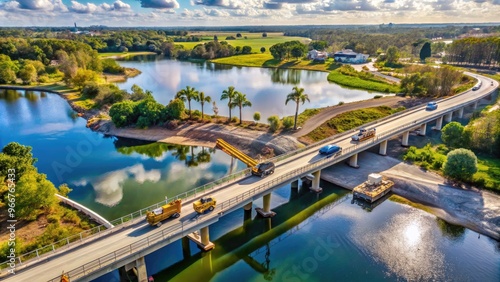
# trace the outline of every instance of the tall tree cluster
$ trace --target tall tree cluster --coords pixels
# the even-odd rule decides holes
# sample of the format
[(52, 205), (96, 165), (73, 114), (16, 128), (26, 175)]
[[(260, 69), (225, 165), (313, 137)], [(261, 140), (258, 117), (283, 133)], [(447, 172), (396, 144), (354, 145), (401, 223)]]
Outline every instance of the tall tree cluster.
[(453, 41), (448, 47), (446, 51), (446, 58), (449, 63), (463, 65), (487, 66), (492, 67), (500, 65), (500, 37), (486, 37), (482, 38), (470, 37)]

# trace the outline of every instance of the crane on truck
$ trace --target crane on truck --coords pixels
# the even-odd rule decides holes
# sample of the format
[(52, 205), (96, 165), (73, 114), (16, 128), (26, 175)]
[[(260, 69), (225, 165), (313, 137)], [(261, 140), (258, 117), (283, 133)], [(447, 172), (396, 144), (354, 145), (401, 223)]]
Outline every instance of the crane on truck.
[(364, 128), (361, 128), (358, 134), (352, 136), (352, 141), (362, 141), (375, 137), (376, 131), (376, 129), (374, 128), (368, 130)]
[(268, 175), (273, 174), (275, 169), (275, 164), (272, 162), (267, 162), (259, 163), (255, 160), (237, 149), (222, 139), (216, 139), (216, 148), (220, 149), (231, 156), (237, 158), (247, 165), (247, 166), (252, 168), (252, 174), (257, 176), (264, 177)]
[(182, 200), (178, 199), (177, 199), (163, 206), (147, 212), (146, 219), (149, 224), (153, 226), (155, 225), (159, 227), (160, 225), (161, 227), (161, 221), (162, 221), (168, 218), (177, 218), (180, 216), (182, 204), (181, 205)]

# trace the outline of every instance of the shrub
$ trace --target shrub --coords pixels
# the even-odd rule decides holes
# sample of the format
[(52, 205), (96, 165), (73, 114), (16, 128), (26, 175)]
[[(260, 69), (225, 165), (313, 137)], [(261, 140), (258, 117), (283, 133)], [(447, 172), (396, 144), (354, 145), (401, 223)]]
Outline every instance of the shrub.
[(240, 122), (238, 121), (240, 120), (236, 117), (232, 117), (231, 120), (231, 122), (236, 123)]
[(376, 95), (375, 94), (374, 99), (378, 99), (384, 97), (381, 95)]
[(269, 124), (271, 133), (272, 132), (276, 132), (281, 126), (279, 117), (276, 115), (272, 116), (270, 116), (267, 120)]
[(60, 216), (56, 214), (51, 214), (47, 216), (47, 221), (48, 223), (52, 223), (59, 222), (60, 220)]
[(339, 106), (344, 104), (343, 100), (342, 102), (341, 100), (338, 104)]
[(64, 222), (68, 222), (76, 224), (80, 224), (81, 219), (80, 218), (77, 213), (73, 210), (67, 210), (64, 215), (63, 220)]
[(256, 123), (260, 121), (261, 117), (261, 116), (260, 112), (255, 112), (253, 116), (253, 118)]
[(99, 87), (97, 83), (95, 82), (89, 82), (85, 84), (81, 92), (84, 97), (93, 98), (95, 98), (99, 93)]
[(287, 117), (283, 118), (283, 125), (284, 129), (289, 129), (294, 126), (294, 121), (292, 117)]
[(477, 172), (477, 158), (473, 152), (469, 150), (460, 148), (462, 149), (456, 149), (448, 153), (446, 161), (443, 166), (443, 171), (445, 175), (461, 180), (470, 180), (473, 174)]

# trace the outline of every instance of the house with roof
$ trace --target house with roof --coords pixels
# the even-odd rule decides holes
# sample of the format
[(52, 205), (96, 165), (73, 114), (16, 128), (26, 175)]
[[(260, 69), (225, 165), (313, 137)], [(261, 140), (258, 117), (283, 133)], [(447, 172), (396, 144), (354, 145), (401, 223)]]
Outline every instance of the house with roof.
[(314, 49), (312, 50), (310, 50), (307, 55), (307, 59), (309, 59), (319, 61), (325, 61), (328, 57), (328, 53), (323, 51), (319, 51)]
[(336, 62), (347, 63), (366, 63), (367, 60), (369, 56), (368, 54), (363, 54), (354, 52), (350, 49), (344, 49), (344, 50), (336, 52), (333, 56)]

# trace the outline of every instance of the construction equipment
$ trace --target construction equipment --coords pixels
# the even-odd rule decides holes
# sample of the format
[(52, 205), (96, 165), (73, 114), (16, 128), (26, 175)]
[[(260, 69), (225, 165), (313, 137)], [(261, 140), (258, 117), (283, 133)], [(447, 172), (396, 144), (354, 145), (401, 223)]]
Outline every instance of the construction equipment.
[(152, 211), (148, 211), (146, 216), (147, 222), (151, 225), (161, 226), (161, 221), (172, 217), (173, 218), (177, 218), (180, 216), (181, 210), (181, 202), (183, 202), (179, 199), (171, 202), (161, 207), (157, 208)]
[(268, 175), (274, 173), (275, 166), (273, 162), (269, 162), (259, 163), (255, 160), (237, 149), (222, 139), (216, 139), (216, 148), (220, 149), (231, 156), (237, 158), (247, 165), (247, 166), (252, 168), (252, 174), (254, 175), (263, 177)]
[(376, 129), (374, 128), (368, 130), (364, 128), (361, 128), (358, 134), (352, 136), (352, 141), (362, 141), (375, 137), (376, 131)]
[(70, 282), (68, 275), (64, 274), (64, 270), (63, 273), (61, 275), (60, 282)]
[(193, 205), (193, 209), (199, 214), (201, 214), (208, 210), (211, 211), (215, 210), (216, 202), (215, 198), (209, 196), (207, 197), (203, 197), (199, 200), (194, 202)]

